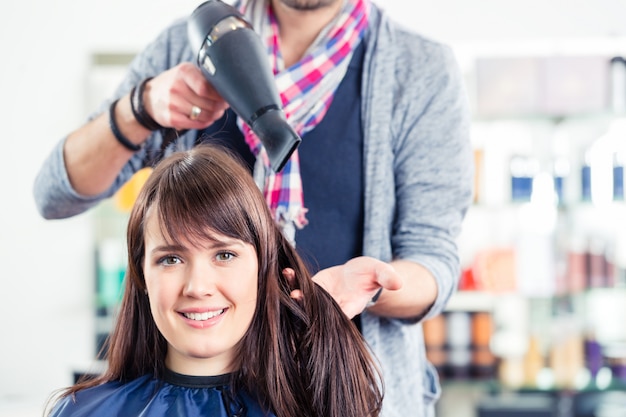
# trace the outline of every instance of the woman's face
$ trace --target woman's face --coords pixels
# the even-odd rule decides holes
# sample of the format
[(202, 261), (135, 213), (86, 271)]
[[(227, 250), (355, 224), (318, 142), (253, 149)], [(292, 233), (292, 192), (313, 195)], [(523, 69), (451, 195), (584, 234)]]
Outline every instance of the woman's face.
[(212, 235), (214, 240), (200, 241), (195, 244), (185, 241), (179, 246), (173, 245), (163, 237), (157, 215), (151, 209), (147, 217), (145, 232), (145, 248), (144, 273), (152, 315), (158, 328), (168, 343), (166, 366), (173, 371), (189, 375), (217, 375), (230, 372), (236, 344), (240, 341), (249, 327), (255, 311), (257, 296), (258, 268), (256, 250), (250, 245), (239, 240), (217, 234)]

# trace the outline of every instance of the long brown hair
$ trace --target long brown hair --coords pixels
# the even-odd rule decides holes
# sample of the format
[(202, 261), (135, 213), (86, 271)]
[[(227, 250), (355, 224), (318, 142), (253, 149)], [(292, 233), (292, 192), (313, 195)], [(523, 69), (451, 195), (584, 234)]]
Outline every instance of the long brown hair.
[[(144, 186), (131, 212), (127, 231), (128, 253), (128, 268), (124, 293), (115, 328), (110, 337), (107, 355), (108, 369), (97, 378), (77, 383), (64, 392), (64, 396), (110, 381), (128, 381), (148, 374), (158, 378), (163, 375), (167, 344), (152, 318), (143, 275), (144, 247), (144, 222), (149, 208), (156, 207), (165, 235), (172, 239), (202, 239), (215, 232), (247, 242), (255, 248), (258, 260), (258, 295), (255, 313), (249, 329), (237, 346), (238, 352), (233, 381), (235, 388), (244, 388), (279, 417), (297, 416), (308, 417), (375, 417), (380, 413), (382, 398), (382, 381), (379, 370), (360, 333), (328, 293), (312, 281), (310, 274), (293, 247), (285, 238), (273, 220), (263, 196), (245, 168), (226, 151), (215, 146), (202, 145), (188, 151), (175, 153), (159, 163)], [(295, 270), (296, 286), (304, 296), (298, 301), (290, 297), (291, 287), (282, 272), (285, 267)]]

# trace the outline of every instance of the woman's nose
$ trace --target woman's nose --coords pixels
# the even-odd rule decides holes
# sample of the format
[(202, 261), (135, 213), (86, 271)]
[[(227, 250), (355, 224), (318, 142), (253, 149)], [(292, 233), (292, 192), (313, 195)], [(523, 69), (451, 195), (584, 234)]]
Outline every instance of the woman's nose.
[(198, 298), (213, 295), (216, 291), (215, 271), (212, 270), (209, 266), (201, 264), (194, 264), (188, 269), (184, 287), (183, 290), (183, 295)]

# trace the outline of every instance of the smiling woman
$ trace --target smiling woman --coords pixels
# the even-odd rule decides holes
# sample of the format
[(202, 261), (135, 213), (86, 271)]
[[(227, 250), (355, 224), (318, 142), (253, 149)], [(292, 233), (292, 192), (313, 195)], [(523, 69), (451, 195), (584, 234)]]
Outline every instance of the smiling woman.
[(228, 417), (243, 416), (367, 417), (379, 415), (382, 398), (382, 383), (378, 369), (360, 333), (328, 293), (316, 284), (293, 248), (276, 225), (261, 193), (246, 169), (225, 151), (215, 146), (201, 145), (190, 151), (175, 153), (161, 162), (147, 180), (131, 212), (127, 234), (129, 259), (124, 296), (115, 328), (109, 343), (107, 372), (97, 378), (81, 382), (63, 391), (49, 415), (53, 417), (85, 416), (98, 417), (117, 415)]
[(256, 307), (258, 279), (258, 268), (255, 248), (248, 243), (222, 235), (211, 236), (209, 241), (193, 243), (188, 241), (173, 246), (162, 234), (157, 214), (149, 214), (145, 228), (146, 256), (143, 269), (152, 315), (159, 330), (168, 342), (167, 368), (180, 373), (192, 375), (222, 374), (232, 371), (236, 344), (242, 339), (252, 320)]

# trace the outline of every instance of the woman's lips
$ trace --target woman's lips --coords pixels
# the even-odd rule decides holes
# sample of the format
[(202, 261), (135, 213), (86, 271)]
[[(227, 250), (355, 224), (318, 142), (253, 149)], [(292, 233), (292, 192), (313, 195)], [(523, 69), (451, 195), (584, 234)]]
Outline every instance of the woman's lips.
[(222, 310), (211, 311), (200, 313), (193, 312), (185, 313), (181, 313), (187, 318), (196, 321), (204, 321), (222, 314), (226, 310), (224, 309), (220, 309)]
[(197, 328), (204, 328), (215, 325), (221, 320), (225, 313), (229, 309), (223, 308), (218, 310), (204, 311), (179, 311), (179, 315), (184, 319), (186, 323), (192, 327)]

